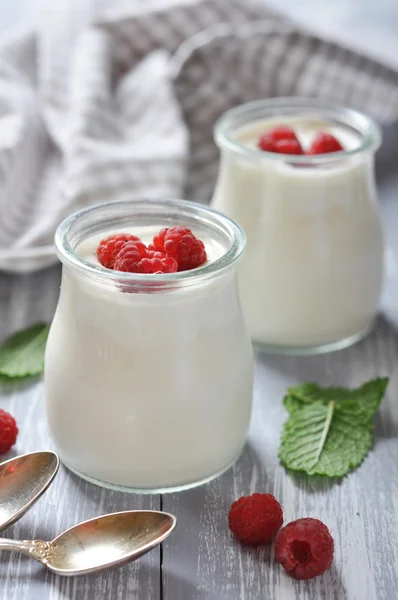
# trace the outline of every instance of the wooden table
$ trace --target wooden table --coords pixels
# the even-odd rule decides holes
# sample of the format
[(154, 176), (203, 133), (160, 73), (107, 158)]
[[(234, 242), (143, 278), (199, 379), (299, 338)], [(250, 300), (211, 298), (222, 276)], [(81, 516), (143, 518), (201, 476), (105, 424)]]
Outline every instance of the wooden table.
[[(181, 494), (141, 496), (108, 491), (82, 481), (62, 467), (53, 485), (28, 514), (6, 532), (7, 537), (52, 539), (63, 530), (82, 520), (111, 511), (142, 508), (161, 509), (174, 513), (178, 519), (177, 530), (165, 544), (136, 563), (104, 574), (71, 579), (57, 577), (26, 557), (4, 552), (0, 554), (0, 600), (203, 600), (392, 600), (398, 597), (398, 377), (398, 190), (396, 167), (398, 128), (389, 127), (386, 137), (386, 149), (379, 154), (379, 185), (387, 242), (387, 273), (383, 309), (374, 331), (365, 341), (346, 351), (310, 358), (281, 357), (257, 354), (252, 425), (248, 441), (241, 458), (231, 470), (209, 485)], [(375, 419), (375, 446), (361, 467), (340, 482), (288, 475), (278, 463), (277, 452), (281, 427), (286, 417), (281, 401), (288, 385), (315, 379), (324, 384), (355, 385), (382, 374), (391, 377), (387, 395)], [(235, 498), (255, 491), (271, 492), (282, 502), (286, 521), (305, 516), (319, 517), (331, 528), (336, 546), (334, 566), (323, 576), (308, 582), (295, 582), (273, 560), (272, 547), (259, 550), (242, 549), (229, 535), (226, 521), (228, 508)], [(0, 341), (9, 333), (30, 323), (51, 319), (58, 296), (60, 269), (55, 267), (34, 275), (14, 277), (0, 274)], [(0, 386), (0, 407), (10, 411), (17, 419), (20, 429), (17, 447), (10, 455), (52, 447), (46, 424), (42, 381), (37, 380)]]

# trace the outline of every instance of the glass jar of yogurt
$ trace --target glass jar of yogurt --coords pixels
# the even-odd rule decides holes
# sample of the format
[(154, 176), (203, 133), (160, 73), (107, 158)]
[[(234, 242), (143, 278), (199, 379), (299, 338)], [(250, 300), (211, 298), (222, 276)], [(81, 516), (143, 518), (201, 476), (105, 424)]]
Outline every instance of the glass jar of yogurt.
[[(62, 461), (73, 471), (94, 483), (127, 491), (154, 492), (180, 490), (209, 481), (230, 467), (242, 450), (250, 420), (253, 374), (251, 341), (246, 332), (237, 294), (236, 268), (244, 250), (245, 237), (240, 227), (226, 217), (210, 209), (183, 200), (123, 202), (104, 204), (74, 214), (61, 224), (56, 234), (56, 249), (63, 266), (61, 293), (46, 348), (45, 373), (46, 404), (49, 428)], [(113, 232), (132, 232), (147, 243), (162, 227), (181, 224), (190, 228), (205, 243), (208, 259), (204, 265), (193, 270), (169, 274), (139, 274), (116, 271), (102, 267), (95, 256), (99, 240)]]
[[(243, 105), (229, 111), (220, 118), (215, 127), (215, 140), (221, 150), (219, 175), (211, 205), (235, 220), (245, 231), (248, 240), (245, 255), (239, 270), (239, 288), (242, 306), (252, 339), (263, 349), (277, 352), (307, 354), (340, 349), (360, 340), (371, 328), (377, 312), (382, 282), (383, 240), (376, 196), (374, 173), (374, 155), (381, 142), (380, 130), (372, 120), (363, 114), (316, 99), (276, 98)], [(328, 154), (290, 155), (261, 151), (257, 145), (260, 135), (277, 125), (290, 126), (294, 130), (303, 146), (307, 146), (318, 131), (334, 134), (345, 150)]]

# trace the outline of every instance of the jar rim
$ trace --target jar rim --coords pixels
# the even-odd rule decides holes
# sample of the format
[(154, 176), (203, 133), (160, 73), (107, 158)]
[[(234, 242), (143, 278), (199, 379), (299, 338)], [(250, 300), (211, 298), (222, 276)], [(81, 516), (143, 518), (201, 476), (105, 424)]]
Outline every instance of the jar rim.
[[(380, 147), (382, 139), (381, 129), (374, 120), (362, 112), (323, 99), (298, 97), (280, 97), (258, 100), (240, 105), (226, 111), (216, 122), (214, 128), (214, 138), (217, 145), (252, 158), (258, 160), (292, 161), (293, 157), (295, 164), (315, 165), (340, 161), (367, 151), (375, 151)], [(276, 108), (285, 109), (316, 109), (330, 113), (329, 117), (339, 118), (341, 123), (348, 125), (348, 121), (362, 135), (361, 143), (355, 148), (326, 154), (310, 155), (298, 155), (275, 153), (249, 147), (239, 143), (231, 134), (231, 130), (236, 128), (233, 121), (255, 112)]]
[[(55, 246), (57, 254), (61, 262), (77, 268), (80, 272), (93, 275), (106, 280), (121, 283), (134, 283), (157, 282), (165, 284), (169, 282), (183, 282), (190, 285), (219, 274), (220, 272), (228, 269), (239, 260), (245, 249), (246, 237), (242, 228), (230, 218), (218, 211), (198, 203), (179, 199), (168, 199), (160, 200), (148, 198), (134, 200), (112, 201), (94, 205), (76, 212), (64, 219), (58, 227), (55, 234)], [(177, 209), (181, 215), (203, 218), (204, 223), (222, 230), (231, 240), (231, 246), (218, 258), (194, 269), (175, 273), (150, 274), (132, 273), (111, 270), (84, 259), (77, 253), (70, 242), (69, 237), (72, 228), (79, 220), (93, 215), (100, 210), (110, 210), (125, 207), (127, 203), (138, 211), (149, 207), (165, 211), (166, 207)]]

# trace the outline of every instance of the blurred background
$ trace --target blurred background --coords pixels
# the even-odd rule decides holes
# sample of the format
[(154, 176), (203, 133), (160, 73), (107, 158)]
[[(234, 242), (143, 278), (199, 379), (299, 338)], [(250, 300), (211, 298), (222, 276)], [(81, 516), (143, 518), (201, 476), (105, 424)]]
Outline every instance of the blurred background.
[[(288, 15), (304, 25), (312, 29), (319, 35), (324, 35), (332, 39), (348, 44), (354, 49), (365, 52), (393, 67), (398, 67), (398, 0), (266, 0), (265, 5)], [(0, 0), (0, 33), (17, 25), (31, 26), (36, 23), (39, 7), (51, 8), (52, 0)], [(108, 0), (111, 5), (113, 0)]]
[[(144, 197), (182, 197), (206, 203), (210, 200), (217, 172), (218, 152), (213, 140), (213, 126), (218, 117), (230, 107), (260, 98), (297, 95), (321, 97), (365, 112), (384, 127), (384, 145), (379, 155), (378, 175), (383, 184), (383, 216), (390, 225), (388, 197), (395, 211), (398, 144), (398, 0), (0, 0), (0, 271), (24, 273), (56, 264), (52, 237), (58, 224), (73, 212), (99, 202)], [(398, 271), (396, 258), (390, 264)]]

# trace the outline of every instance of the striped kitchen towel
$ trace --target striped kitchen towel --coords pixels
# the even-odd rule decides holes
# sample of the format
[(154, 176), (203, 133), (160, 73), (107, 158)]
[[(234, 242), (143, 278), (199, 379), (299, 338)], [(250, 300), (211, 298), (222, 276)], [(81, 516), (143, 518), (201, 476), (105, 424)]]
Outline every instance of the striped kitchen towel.
[(99, 202), (144, 197), (183, 197), (204, 202), (209, 200), (216, 175), (218, 154), (212, 138), (213, 123), (226, 109), (243, 102), (266, 97), (291, 95), (322, 96), (366, 112), (381, 122), (398, 118), (398, 72), (352, 51), (314, 36), (267, 9), (255, 0), (93, 0), (52, 0), (51, 7), (44, 10), (37, 30), (18, 33), (0, 40), (0, 269), (20, 272), (42, 268), (55, 262), (53, 235), (58, 223), (71, 212)]

